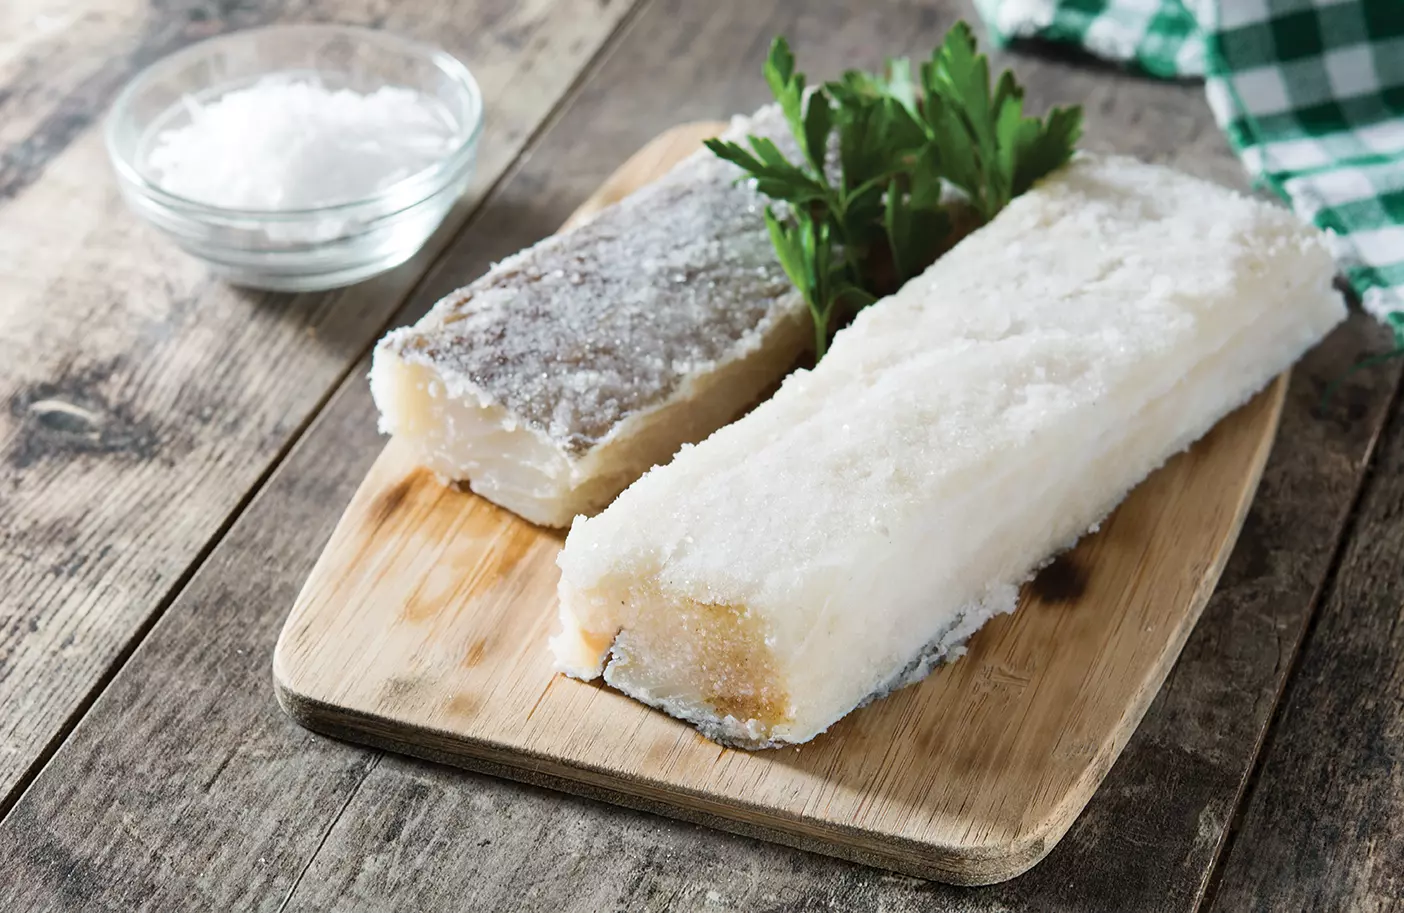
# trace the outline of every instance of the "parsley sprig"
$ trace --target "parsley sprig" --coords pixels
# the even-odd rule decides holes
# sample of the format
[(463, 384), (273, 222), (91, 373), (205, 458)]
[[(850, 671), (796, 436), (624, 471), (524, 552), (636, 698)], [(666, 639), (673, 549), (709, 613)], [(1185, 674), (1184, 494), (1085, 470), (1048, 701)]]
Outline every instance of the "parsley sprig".
[(794, 137), (801, 159), (792, 163), (771, 139), (747, 136), (747, 145), (711, 138), (706, 145), (720, 157), (741, 167), (756, 183), (757, 190), (782, 205), (766, 207), (765, 219), (780, 265), (803, 296), (814, 319), (816, 361), (823, 356), (833, 333), (857, 310), (888, 294), (928, 266), (951, 240), (954, 221), (942, 193), (946, 183), (962, 191), (977, 223), (987, 222), (1014, 197), (1069, 160), (1081, 131), (1081, 108), (1055, 108), (1043, 120), (1023, 114), (1023, 89), (1007, 70), (991, 89), (988, 58), (979, 53), (970, 26), (958, 21), (932, 55), (914, 71), (909, 60), (892, 58), (879, 73), (851, 71), (810, 91), (784, 38), (774, 40), (763, 72)]

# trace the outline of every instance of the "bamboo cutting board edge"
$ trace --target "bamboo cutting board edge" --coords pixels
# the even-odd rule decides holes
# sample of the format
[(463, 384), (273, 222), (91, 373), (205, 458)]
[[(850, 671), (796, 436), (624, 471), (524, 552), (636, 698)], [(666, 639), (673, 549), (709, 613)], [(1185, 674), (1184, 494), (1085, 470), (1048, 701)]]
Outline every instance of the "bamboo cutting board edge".
[[(274, 652), (274, 681), (279, 702), (293, 719), (315, 731), (729, 830), (929, 878), (965, 884), (988, 883), (1014, 877), (1040, 860), (1067, 830), (1118, 755), (1168, 673), (1210, 594), (1235, 540), (1270, 449), (1285, 390), (1285, 374), (1224, 425), (1237, 421), (1242, 459), (1233, 478), (1232, 508), (1217, 531), (1220, 546), (1210, 553), (1162, 646), (1131, 692), (1119, 718), (1091, 748), (1092, 762), (1032, 826), (1023, 827), (1016, 839), (1002, 842), (918, 840), (891, 827), (887, 831), (819, 814), (796, 813), (762, 801), (750, 801), (651, 776), (463, 731), (424, 721), (423, 707), (406, 709), (378, 704), (376, 699), (346, 700), (325, 672), (290, 632), (311, 611), (356, 613), (366, 606), (316, 605), (315, 595), (330, 588), (324, 563), (337, 561), (356, 533), (356, 506), (384, 494), (379, 487), (366, 491), (381, 474), (399, 472), (408, 480), (413, 470), (396, 464), (395, 443), (391, 443), (355, 496), (297, 602)], [(653, 173), (676, 160), (682, 147), (694, 148), (701, 137), (716, 134), (720, 124), (683, 125), (661, 136), (626, 163), (573, 218), (572, 222), (639, 185), (639, 173)], [(861, 712), (878, 716), (902, 703), (901, 692)], [(1024, 605), (1016, 619), (1034, 610)], [(342, 663), (341, 677), (352, 664)]]
[(1268, 423), (1253, 461), (1254, 469), (1241, 490), (1229, 546), (1221, 550), (1205, 574), (1163, 663), (1145, 679), (1137, 700), (1129, 703), (1104, 764), (1088, 768), (1088, 778), (1081, 789), (1067, 791), (1053, 812), (1017, 842), (992, 853), (957, 844), (939, 845), (886, 836), (832, 822), (822, 827), (756, 804), (677, 789), (645, 779), (631, 779), (599, 766), (571, 765), (547, 754), (533, 754), (511, 746), (435, 728), (408, 725), (394, 717), (346, 707), (297, 690), (294, 673), (281, 662), (287, 655), (281, 638), (275, 657), (274, 691), (285, 712), (302, 726), (326, 735), (620, 805), (930, 879), (968, 885), (992, 884), (1021, 874), (1041, 860), (1064, 835), (1104, 777), (1160, 687), (1213, 590), (1247, 510), (1271, 446), (1287, 378), (1284, 374), (1260, 395)]
[(943, 847), (897, 838), (875, 838), (871, 832), (835, 824), (828, 827), (813, 826), (798, 818), (789, 818), (782, 827), (772, 811), (740, 802), (729, 805), (714, 797), (665, 791), (653, 784), (624, 782), (607, 771), (565, 767), (548, 756), (535, 757), (440, 730), (415, 729), (413, 739), (403, 737), (404, 725), (394, 719), (353, 711), (293, 692), (274, 677), (275, 694), (282, 710), (296, 723), (322, 735), (480, 773), (692, 823), (929, 880), (971, 886), (994, 884), (1018, 876), (1042, 860), (1080, 813), (1081, 803), (1065, 821), (1049, 821), (1047, 832), (1031, 836), (1016, 847), (985, 860), (975, 860), (964, 847)]

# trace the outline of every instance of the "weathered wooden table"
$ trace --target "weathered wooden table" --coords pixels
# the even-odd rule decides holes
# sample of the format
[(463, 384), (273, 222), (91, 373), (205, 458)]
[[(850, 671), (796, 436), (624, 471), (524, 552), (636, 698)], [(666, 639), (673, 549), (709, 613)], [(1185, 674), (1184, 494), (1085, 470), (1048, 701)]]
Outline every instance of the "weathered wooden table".
[[(952, 888), (315, 737), (287, 721), (272, 698), (269, 655), (287, 610), (350, 495), (381, 447), (365, 380), (367, 348), (387, 326), (412, 320), (442, 294), (551, 230), (628, 154), (671, 123), (754, 109), (766, 97), (759, 64), (772, 35), (788, 34), (809, 72), (826, 75), (894, 53), (926, 53), (957, 16), (973, 16), (967, 0), (860, 2), (832, 0), (231, 0), (7, 0), (0, 12), (0, 471), (0, 909), (15, 910), (841, 909), (846, 910), (1380, 910), (1404, 908), (1404, 436), (1395, 366), (1355, 374), (1323, 415), (1314, 410), (1325, 386), (1363, 354), (1385, 350), (1388, 334), (1357, 314), (1296, 371), (1279, 439), (1241, 540), (1216, 593), (1169, 681), (1093, 802), (1051, 857), (1024, 877), (987, 889)], [(479, 173), (468, 197), (424, 253), (389, 276), (337, 293), (293, 296), (240, 292), (215, 281), (126, 213), (107, 171), (99, 121), (119, 87), (143, 65), (195, 39), (259, 23), (318, 20), (370, 24), (439, 43), (470, 64), (488, 97), (488, 121)], [(1244, 182), (1196, 86), (1145, 81), (1086, 62), (1007, 54), (1039, 106), (1075, 101), (1086, 105), (1090, 146), (1131, 152), (1238, 186)]]

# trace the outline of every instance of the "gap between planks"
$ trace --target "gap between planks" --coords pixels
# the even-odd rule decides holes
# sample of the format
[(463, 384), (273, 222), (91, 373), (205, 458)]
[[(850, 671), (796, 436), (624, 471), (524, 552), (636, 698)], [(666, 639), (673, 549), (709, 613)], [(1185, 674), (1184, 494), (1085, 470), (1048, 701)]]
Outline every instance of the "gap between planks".
[(1274, 695), (1268, 721), (1259, 734), (1253, 753), (1251, 769), (1237, 792), (1231, 818), (1221, 837), (1201, 893), (1196, 903), (1196, 911), (1214, 911), (1227, 865), (1237, 849), (1243, 822), (1259, 783), (1265, 763), (1271, 754), (1287, 703), (1299, 673), (1302, 658), (1307, 646), (1315, 637), (1326, 602), (1336, 587), (1341, 563), (1352, 541), (1359, 522), (1362, 503), (1378, 471), (1380, 440), (1396, 423), (1404, 420), (1399, 411), (1404, 405), (1404, 370), (1391, 367), (1393, 376), (1383, 420), (1374, 428), (1364, 455), (1364, 469), (1357, 478), (1353, 494), (1339, 526), (1339, 531), (1326, 569), (1312, 594), (1306, 619), (1285, 660), (1286, 666)]

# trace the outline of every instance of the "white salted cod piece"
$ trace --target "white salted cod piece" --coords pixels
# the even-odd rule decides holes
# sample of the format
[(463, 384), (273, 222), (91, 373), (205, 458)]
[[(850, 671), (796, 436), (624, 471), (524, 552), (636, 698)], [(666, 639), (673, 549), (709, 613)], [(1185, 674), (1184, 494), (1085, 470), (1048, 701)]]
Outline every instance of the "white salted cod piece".
[(1081, 157), (1031, 190), (897, 293), (862, 312), (814, 371), (797, 371), (766, 404), (641, 478), (597, 518), (577, 518), (559, 560), (562, 631), (551, 642), (560, 670), (583, 679), (596, 678), (690, 723), (717, 741), (752, 748), (808, 741), (861, 704), (925, 675), (935, 662), (960, 655), (963, 641), (995, 613), (1013, 611), (1019, 583), (1112, 510), (1136, 484), (1281, 372), (1345, 316), (1323, 237), (1287, 211), (1158, 166), (1121, 158)]
[[(765, 203), (733, 167), (701, 149), (662, 178), (584, 223), (504, 260), (475, 282), (441, 300), (419, 323), (388, 333), (375, 350), (370, 382), (383, 430), (409, 443), (421, 464), (540, 525), (566, 526), (576, 514), (593, 514), (651, 466), (668, 460), (683, 443), (698, 441), (742, 412), (793, 367), (811, 337), (805, 306), (776, 262), (761, 214)], [(735, 120), (726, 137), (737, 140), (748, 133), (769, 136), (788, 149), (787, 129), (777, 107)]]

